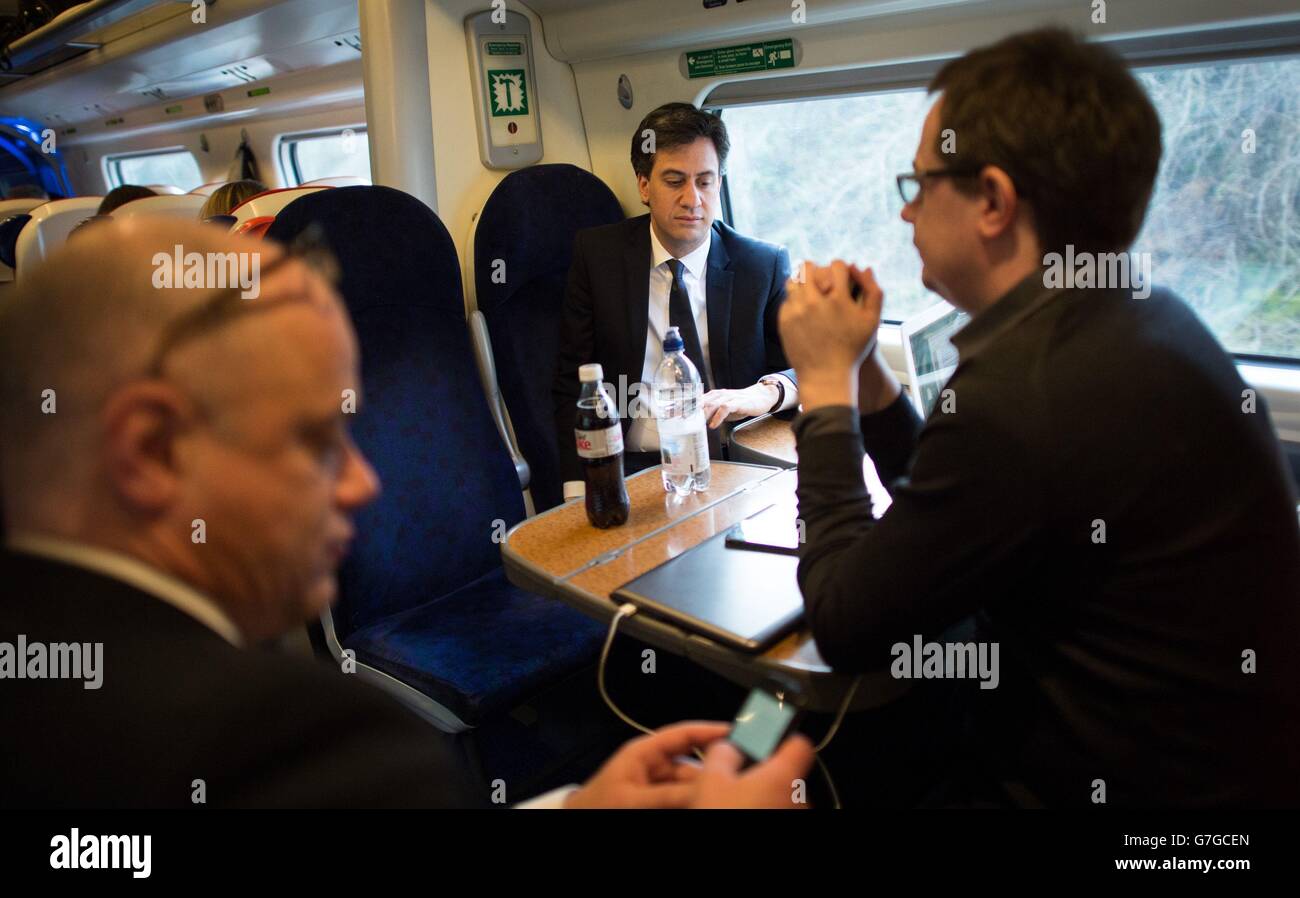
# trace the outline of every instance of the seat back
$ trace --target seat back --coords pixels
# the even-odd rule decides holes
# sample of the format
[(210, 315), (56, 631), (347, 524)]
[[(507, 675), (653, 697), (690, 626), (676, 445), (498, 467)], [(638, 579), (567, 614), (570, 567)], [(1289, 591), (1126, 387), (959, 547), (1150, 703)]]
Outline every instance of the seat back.
[(160, 184), (143, 185), (158, 195), (167, 195), (171, 196), (184, 195), (186, 192), (174, 185)]
[(30, 211), (31, 218), (18, 234), (15, 244), (15, 273), (18, 280), (22, 279), (25, 271), (30, 271), (63, 243), (74, 228), (86, 219), (95, 215), (102, 197), (78, 197), (69, 199), (50, 201), (34, 207)]
[(222, 186), (229, 182), (222, 180), (210, 182), (200, 185), (188, 193), (201, 196), (205, 198), (209, 196)]
[(269, 190), (248, 199), (232, 210), (231, 214), (236, 218), (231, 232), (256, 237), (264, 235), (272, 222), (279, 213), (291, 203), (304, 196), (330, 188), (322, 187), (299, 187)]
[(370, 186), (370, 180), (357, 176), (333, 176), (329, 177), (320, 178), (305, 182), (299, 186), (306, 187), (313, 187), (322, 186), (335, 187), (358, 186)]
[(205, 197), (195, 194), (165, 195), (141, 198), (123, 204), (111, 213), (114, 218), (127, 218), (143, 216), (159, 216), (180, 218), (197, 222), (199, 213), (206, 201)]
[(500, 551), (492, 535), (523, 518), (523, 502), (512, 464), (497, 435), (475, 367), (464, 317), (459, 265), (453, 241), (436, 215), (417, 199), (390, 187), (338, 187), (298, 198), (278, 215), (266, 236), (288, 244), (315, 222), (337, 259), (341, 277), (339, 287), (356, 330), (360, 348), (362, 405), (352, 423), (353, 437), (384, 483), (380, 499), (356, 515), (357, 536), (350, 556), (340, 571), (340, 596), (332, 614), (339, 639), (372, 622), (441, 597), (500, 566)]
[(517, 441), (517, 445), (530, 470), (529, 490), (538, 511), (561, 503), (562, 494), (551, 390), (558, 355), (561, 311), (575, 235), (581, 229), (622, 221), (624, 213), (615, 195), (597, 176), (570, 164), (534, 165), (511, 173), (498, 184), (479, 215), (473, 240), (475, 303), (487, 321), (497, 382)]
[(0, 221), (7, 219), (14, 215), (28, 212), (37, 206), (45, 204), (48, 200), (32, 198), (0, 200)]

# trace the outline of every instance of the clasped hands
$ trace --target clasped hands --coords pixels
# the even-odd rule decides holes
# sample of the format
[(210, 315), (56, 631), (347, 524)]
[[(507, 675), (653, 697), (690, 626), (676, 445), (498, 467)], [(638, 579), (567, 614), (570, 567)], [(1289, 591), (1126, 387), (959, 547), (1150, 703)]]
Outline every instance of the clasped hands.
[[(806, 409), (823, 405), (848, 405), (856, 408), (858, 373), (862, 363), (875, 349), (877, 331), (880, 323), (883, 294), (870, 267), (864, 270), (836, 259), (827, 267), (805, 262), (786, 283), (786, 298), (779, 311), (778, 324), (784, 352), (797, 374), (801, 401)], [(854, 283), (861, 289), (861, 297), (855, 300), (851, 293)]]

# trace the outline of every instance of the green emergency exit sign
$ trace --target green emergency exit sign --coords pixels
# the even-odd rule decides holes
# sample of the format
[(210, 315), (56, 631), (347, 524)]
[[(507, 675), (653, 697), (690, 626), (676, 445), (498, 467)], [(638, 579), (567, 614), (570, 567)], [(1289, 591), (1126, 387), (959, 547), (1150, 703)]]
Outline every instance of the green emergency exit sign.
[(786, 39), (701, 50), (689, 51), (685, 55), (688, 78), (718, 76), (794, 67), (794, 54), (793, 39)]

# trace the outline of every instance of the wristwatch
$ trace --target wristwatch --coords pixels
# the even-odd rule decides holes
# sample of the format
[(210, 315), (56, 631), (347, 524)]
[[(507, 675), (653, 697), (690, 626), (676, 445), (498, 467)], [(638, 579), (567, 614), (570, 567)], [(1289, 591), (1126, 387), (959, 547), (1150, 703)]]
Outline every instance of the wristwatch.
[(785, 387), (782, 379), (775, 377), (764, 377), (759, 379), (759, 383), (773, 385), (777, 387), (778, 391), (778, 398), (767, 414), (773, 413), (780, 409), (784, 402), (785, 398)]

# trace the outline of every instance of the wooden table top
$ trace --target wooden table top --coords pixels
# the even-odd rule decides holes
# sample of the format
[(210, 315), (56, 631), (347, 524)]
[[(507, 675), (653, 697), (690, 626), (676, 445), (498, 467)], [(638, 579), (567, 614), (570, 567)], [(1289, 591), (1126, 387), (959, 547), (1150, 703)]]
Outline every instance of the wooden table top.
[[(691, 549), (747, 517), (776, 504), (796, 505), (797, 470), (714, 460), (709, 490), (682, 499), (664, 491), (658, 465), (626, 479), (630, 503), (629, 519), (623, 526), (602, 530), (589, 525), (582, 501), (572, 501), (520, 522), (508, 532), (501, 548), (508, 578), (519, 586), (557, 598), (598, 620), (611, 621), (618, 608), (610, 595), (630, 580)], [(820, 656), (810, 631), (798, 629), (761, 654), (746, 653), (640, 613), (624, 621), (619, 631), (684, 656), (743, 686), (771, 682), (773, 676), (796, 681), (810, 710), (828, 712), (837, 710), (848, 697), (852, 709), (874, 707), (893, 700), (906, 691), (908, 685), (883, 671), (865, 675), (850, 696), (854, 677), (833, 673)]]
[[(626, 482), (632, 511), (625, 526), (601, 530), (589, 525), (582, 501), (571, 502), (520, 523), (508, 533), (502, 549), (507, 565), (524, 567), (551, 580), (566, 593), (607, 609), (611, 617), (616, 607), (610, 595), (629, 580), (690, 549), (754, 513), (778, 502), (793, 503), (797, 474), (791, 470), (715, 461), (709, 490), (680, 499), (664, 491), (657, 466), (632, 476)], [(830, 669), (819, 656), (810, 633), (794, 632), (761, 656), (809, 672), (830, 673)]]
[[(744, 423), (731, 432), (730, 439), (733, 455), (746, 462), (792, 467), (798, 464), (798, 456), (792, 421), (775, 415), (766, 415)], [(870, 457), (864, 456), (864, 478), (873, 502), (873, 512), (877, 518), (882, 516), (892, 501)]]
[(731, 432), (730, 440), (733, 445), (739, 445), (753, 452), (771, 459), (773, 463), (792, 467), (797, 465), (798, 458), (795, 439), (791, 422), (772, 415), (767, 415), (742, 424)]

